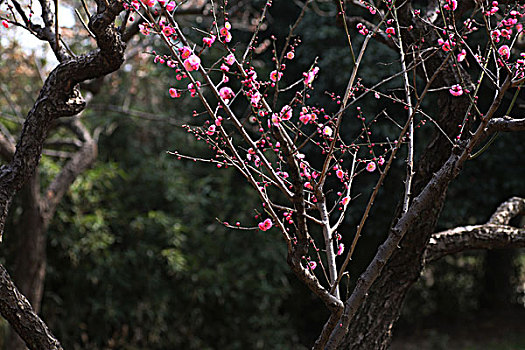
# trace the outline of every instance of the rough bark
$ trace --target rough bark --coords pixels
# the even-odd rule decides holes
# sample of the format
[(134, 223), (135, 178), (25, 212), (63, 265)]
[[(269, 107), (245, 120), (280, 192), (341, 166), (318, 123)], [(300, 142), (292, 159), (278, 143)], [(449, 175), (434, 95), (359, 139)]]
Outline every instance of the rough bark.
[[(16, 225), (16, 236), (15, 255), (13, 263), (13, 279), (20, 291), (24, 294), (31, 304), (36, 313), (40, 311), (43, 294), (46, 271), (47, 259), (46, 251), (48, 227), (60, 201), (76, 178), (93, 164), (96, 158), (97, 152), (96, 142), (77, 117), (65, 124), (78, 138), (81, 146), (66, 163), (48, 187), (44, 191), (45, 195), (41, 196), (40, 181), (37, 171), (20, 192), (21, 198), (22, 213), (19, 221)], [(8, 348), (13, 350), (25, 349), (23, 342), (15, 333), (11, 333), (8, 342)]]
[[(408, 229), (397, 250), (392, 255), (384, 267), (380, 275), (372, 286), (351, 323), (351, 327), (340, 347), (347, 349), (387, 349), (390, 344), (393, 326), (399, 317), (403, 302), (410, 287), (418, 280), (424, 265), (424, 253), (431, 236), (435, 231), (436, 225), (444, 203), (448, 186), (443, 186), (435, 193), (432, 205), (426, 207), (419, 214), (419, 220), (415, 220)], [(434, 173), (443, 166), (450, 155), (452, 147), (449, 141), (440, 131), (436, 131), (417, 163), (412, 191), (416, 197), (420, 195), (423, 188), (428, 185)], [(439, 96), (438, 104), (440, 113), (435, 118), (450, 140), (454, 138), (457, 131), (457, 125), (461, 123), (468, 107), (468, 100), (464, 98), (451, 99), (449, 94), (444, 93)], [(414, 30), (402, 33), (406, 45), (418, 43), (421, 37), (425, 37), (425, 43), (437, 42), (437, 37), (433, 30), (422, 23), (413, 20), (409, 3), (398, 10), (402, 28), (414, 25)], [(459, 81), (457, 68), (450, 62), (436, 80), (435, 86), (449, 86)], [(434, 72), (444, 60), (445, 53), (439, 52), (425, 60), (426, 72)], [(465, 73), (462, 78), (469, 82), (469, 76)], [(393, 228), (398, 220), (394, 220)]]
[[(84, 81), (104, 76), (118, 69), (123, 62), (125, 45), (120, 38), (120, 34), (113, 24), (115, 18), (123, 9), (122, 3), (117, 2), (97, 1), (97, 14), (90, 18), (89, 27), (96, 37), (98, 49), (83, 55), (72, 57), (66, 54), (49, 33), (52, 23), (47, 2), (41, 2), (45, 27), (41, 31), (42, 39), (48, 41), (59, 59), (60, 63), (48, 76), (33, 107), (27, 115), (14, 153), (10, 162), (0, 167), (0, 234), (3, 234), (8, 209), (13, 196), (33, 177), (33, 185), (29, 185), (27, 194), (38, 197), (35, 172), (42, 153), (44, 141), (57, 118), (74, 116), (85, 108), (85, 103), (78, 89), (78, 84)], [(21, 247), (33, 250), (30, 255), (39, 261), (19, 261), (19, 269), (36, 279), (20, 281), (38, 307), (40, 303), (45, 265), (45, 229), (61, 197), (67, 189), (62, 185), (72, 182), (76, 176), (73, 168), (81, 168), (86, 159), (79, 156), (78, 160), (74, 157), (50, 186), (45, 197), (47, 201), (34, 200), (34, 207), (28, 206), (24, 214), (32, 217), (26, 224), (28, 230), (21, 239)], [(59, 349), (60, 345), (47, 329), (43, 330), (44, 324), (29, 305), (26, 299), (14, 287), (6, 271), (3, 269), (0, 287), (5, 293), (0, 311), (30, 349)], [(91, 149), (92, 154), (96, 156), (96, 149), (91, 142), (85, 142)], [(2, 150), (10, 150), (6, 145)], [(87, 157), (88, 161), (92, 161), (93, 157)]]
[(0, 264), (0, 312), (10, 323), (10, 324), (24, 340), (28, 348), (32, 350), (63, 350), (57, 339), (53, 336), (45, 324), (36, 314), (27, 300), (18, 290), (13, 283), (4, 267)]
[(509, 225), (510, 220), (519, 216), (525, 215), (525, 199), (517, 197), (513, 197), (499, 206), (486, 224), (459, 227), (433, 234), (430, 240), (425, 253), (425, 262), (432, 262), (446, 255), (454, 254), (465, 250), (474, 249), (496, 249), (525, 246), (525, 228), (514, 227)]

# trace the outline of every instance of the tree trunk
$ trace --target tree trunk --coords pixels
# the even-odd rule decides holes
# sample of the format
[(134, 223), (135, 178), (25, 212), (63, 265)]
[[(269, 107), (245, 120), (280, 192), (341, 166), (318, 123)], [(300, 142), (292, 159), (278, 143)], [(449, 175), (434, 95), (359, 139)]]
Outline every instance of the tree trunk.
[[(394, 252), (381, 274), (371, 288), (366, 299), (353, 320), (348, 333), (340, 347), (344, 349), (387, 349), (391, 341), (393, 326), (399, 317), (404, 300), (410, 288), (419, 278), (424, 265), (423, 255), (429, 240), (435, 229), (446, 195), (446, 188), (440, 195), (434, 206), (427, 211), (421, 214), (421, 220), (408, 230), (400, 244), (400, 249)], [(412, 192), (417, 196), (428, 182), (432, 175), (436, 171), (443, 165), (450, 154), (451, 147), (449, 141), (438, 131), (427, 147), (419, 160)], [(443, 95), (439, 98), (440, 125), (450, 138), (454, 138), (457, 130), (458, 119), (462, 120), (469, 102), (464, 98), (451, 100), (449, 96)]]

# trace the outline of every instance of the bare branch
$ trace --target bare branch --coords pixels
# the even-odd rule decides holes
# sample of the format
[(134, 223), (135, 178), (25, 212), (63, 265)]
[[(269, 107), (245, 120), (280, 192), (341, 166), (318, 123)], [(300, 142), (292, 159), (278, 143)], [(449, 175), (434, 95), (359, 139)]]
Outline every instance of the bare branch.
[(48, 349), (49, 350), (62, 350), (62, 347), (57, 339), (51, 333), (43, 321), (37, 315), (28, 301), (18, 290), (12, 281), (6, 269), (0, 264), (0, 312), (3, 316), (24, 340), (29, 349), (34, 350)]
[(521, 131), (525, 131), (525, 118), (520, 119), (516, 119), (506, 116), (505, 117), (493, 118), (488, 124), (486, 130), (487, 135), (497, 132), (506, 132)]
[(425, 262), (432, 262), (446, 255), (454, 254), (465, 250), (476, 249), (488, 249), (525, 247), (525, 228), (519, 228), (503, 225), (486, 224), (484, 225), (479, 225), (459, 227), (449, 230), (434, 234), (431, 239), (425, 254)]
[(474, 249), (489, 249), (515, 247), (525, 247), (525, 228), (521, 228), (513, 227), (508, 225), (511, 219), (515, 217), (525, 215), (525, 199), (517, 197), (513, 197), (499, 206), (486, 224), (460, 227), (455, 228), (437, 233), (432, 236), (425, 252), (425, 258), (426, 262), (432, 262), (446, 255), (454, 254), (465, 250)]

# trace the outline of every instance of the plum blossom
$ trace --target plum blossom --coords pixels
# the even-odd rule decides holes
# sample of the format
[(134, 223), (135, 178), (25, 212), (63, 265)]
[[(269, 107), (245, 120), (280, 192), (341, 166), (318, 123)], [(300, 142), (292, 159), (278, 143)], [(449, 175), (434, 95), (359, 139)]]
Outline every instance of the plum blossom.
[(192, 51), (189, 47), (185, 46), (179, 49), (179, 50), (182, 59), (187, 59), (192, 53)]
[(184, 62), (184, 67), (189, 71), (197, 70), (199, 68), (201, 61), (199, 57), (193, 54), (192, 53)]
[(380, 156), (377, 162), (381, 167), (385, 162), (385, 159), (381, 156)]
[(461, 49), (463, 50), (457, 55), (457, 60), (458, 62), (462, 62), (466, 57), (466, 53), (465, 49)]
[(162, 30), (163, 34), (167, 37), (168, 37), (175, 33), (175, 29), (169, 26), (165, 26)]
[(257, 92), (252, 93), (250, 97), (250, 101), (253, 106), (257, 106), (261, 99), (261, 95), (260, 92), (256, 91)]
[(151, 7), (155, 6), (156, 1), (154, 0), (142, 0), (142, 3), (147, 6), (150, 7)]
[(311, 71), (307, 73), (303, 73), (303, 75), (305, 78), (304, 82), (308, 87), (312, 83), (319, 70), (319, 67), (314, 67)]
[(219, 95), (220, 95), (222, 99), (226, 100), (226, 102), (233, 98), (234, 94), (233, 90), (231, 88), (227, 87), (222, 87), (219, 91)]
[(311, 118), (311, 114), (307, 113), (302, 113), (304, 114), (300, 114), (299, 120), (305, 124), (305, 125), (310, 122)]
[(188, 90), (190, 91), (191, 97), (195, 97), (197, 93), (197, 89), (201, 86), (201, 82), (199, 81), (197, 81), (196, 84), (196, 88), (195, 88), (193, 83), (188, 84)]
[[(277, 113), (273, 113), (271, 116), (271, 124), (278, 126), (281, 120), (281, 119)], [(270, 120), (268, 125), (269, 127), (270, 125)]]
[(181, 96), (181, 94), (178, 90), (174, 88), (170, 88), (169, 91), (170, 96), (173, 98), (177, 98)]
[(376, 166), (375, 162), (372, 162), (372, 161), (367, 164), (366, 169), (368, 172), (372, 172), (376, 170)]
[(510, 57), (510, 49), (508, 45), (503, 45), (498, 49), (498, 53), (504, 60), (508, 60)]
[(214, 35), (209, 36), (211, 37), (207, 37), (203, 38), (203, 43), (209, 47), (213, 46), (211, 45), (215, 42), (216, 36)]
[(235, 57), (233, 53), (225, 57), (225, 60), (226, 64), (230, 65), (231, 66), (235, 61)]
[(326, 137), (331, 137), (333, 133), (333, 131), (329, 126), (325, 126), (322, 131), (323, 135), (328, 136)]
[(265, 220), (264, 221), (259, 223), (258, 226), (261, 231), (266, 231), (272, 227), (273, 225), (272, 221), (269, 218)]
[(438, 41), (438, 43), (442, 48), (445, 52), (447, 52), (451, 50), (451, 48), (455, 46), (455, 42), (451, 40), (448, 40), (444, 41), (443, 39), (439, 38)]
[(444, 9), (449, 10), (455, 11), (457, 8), (457, 0), (445, 0), (445, 3), (443, 7)]
[(336, 176), (340, 179), (342, 180), (344, 176), (344, 171), (341, 169), (337, 169), (336, 172)]
[(275, 70), (270, 73), (270, 80), (273, 80), (271, 81), (276, 82), (280, 80), (283, 74), (282, 72), (277, 72), (279, 71)]
[(499, 29), (496, 29), (491, 32), (491, 36), (494, 42), (497, 43), (501, 40), (500, 39), (501, 33)]
[(308, 266), (312, 271), (317, 267), (317, 263), (314, 261), (310, 261), (308, 264)]
[(395, 29), (393, 27), (389, 27), (387, 28), (386, 28), (385, 32), (390, 35), (395, 35)]
[(462, 85), (456, 84), (449, 89), (449, 91), (452, 95), (457, 97), (462, 95), (463, 94), (463, 90), (461, 86)]
[(286, 58), (290, 60), (292, 60), (295, 56), (293, 51), (289, 51), (286, 55)]
[(176, 5), (175, 1), (170, 1), (166, 6), (166, 10), (169, 12), (173, 11), (175, 9)]
[(231, 26), (232, 25), (228, 22), (225, 22), (225, 26), (219, 30), (220, 37), (224, 39), (224, 42), (228, 43), (232, 40), (232, 36), (230, 32)]
[(206, 132), (207, 135), (211, 135), (210, 136), (214, 134), (216, 130), (216, 126), (217, 125), (213, 124), (212, 125), (211, 124)]
[(341, 242), (338, 246), (337, 254), (338, 256), (342, 255), (342, 254), (344, 251), (344, 244), (342, 243)]
[(286, 105), (281, 109), (280, 114), (282, 120), (287, 120), (291, 119), (293, 110), (292, 109), (289, 105)]
[(356, 26), (357, 30), (358, 28), (359, 33), (363, 35), (367, 35), (369, 31), (368, 30), (364, 24), (360, 23), (359, 22)]
[(142, 34), (146, 36), (150, 34), (150, 29), (148, 24), (147, 23), (145, 24), (139, 24), (139, 30)]
[(349, 203), (350, 199), (350, 197), (346, 196), (342, 198), (341, 203), (343, 205), (347, 205)]

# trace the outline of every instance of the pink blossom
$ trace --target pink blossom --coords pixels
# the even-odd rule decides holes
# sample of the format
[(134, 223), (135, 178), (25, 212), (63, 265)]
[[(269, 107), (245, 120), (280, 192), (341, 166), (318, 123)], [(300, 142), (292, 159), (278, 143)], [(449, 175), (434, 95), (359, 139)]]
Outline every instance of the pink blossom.
[(231, 65), (235, 62), (235, 58), (234, 54), (229, 54), (225, 59), (226, 64)]
[(175, 1), (170, 1), (166, 6), (166, 10), (169, 12), (173, 11), (175, 9), (176, 5)]
[(499, 55), (505, 60), (508, 60), (510, 57), (510, 49), (508, 45), (502, 45), (498, 50)]
[(207, 37), (203, 38), (203, 40), (204, 44), (205, 44), (209, 47), (211, 47), (214, 42), (216, 38), (216, 36), (214, 35), (209, 36), (211, 37)]
[(307, 113), (304, 113), (304, 114), (301, 112), (299, 119), (304, 124), (306, 125), (309, 121), (310, 123), (311, 118), (311, 114)]
[(376, 166), (375, 162), (372, 162), (372, 161), (367, 164), (366, 169), (368, 172), (372, 172), (376, 170)]
[(173, 29), (173, 28), (169, 26), (165, 26), (162, 30), (162, 31), (166, 37), (168, 37), (175, 33), (175, 29)]
[(148, 5), (146, 6), (151, 7), (155, 6), (155, 0), (142, 0), (143, 4)]
[(304, 186), (306, 189), (313, 190), (313, 187), (311, 183), (309, 182), (305, 182)]
[(184, 62), (184, 67), (189, 71), (197, 70), (198, 69), (201, 62), (200, 58), (197, 56), (193, 54), (187, 58)]
[(316, 268), (317, 264), (315, 261), (311, 261), (308, 263), (308, 267), (312, 270), (314, 270)]
[(491, 32), (491, 36), (494, 41), (494, 42), (498, 43), (500, 40), (501, 33), (500, 30), (496, 29)]
[(232, 25), (228, 22), (226, 22), (224, 27), (219, 30), (219, 33), (222, 38), (224, 38), (224, 41), (227, 43), (231, 41), (232, 40), (232, 36), (230, 32), (231, 26)]
[(216, 130), (216, 126), (215, 124), (211, 124), (206, 132), (207, 135), (211, 135), (210, 136), (214, 134)]
[(390, 34), (395, 35), (395, 29), (392, 27), (388, 27), (385, 31), (386, 33), (390, 35)]
[(219, 34), (222, 36), (226, 36), (229, 32), (230, 31), (226, 28), (224, 27), (220, 29)]
[(293, 111), (291, 107), (289, 105), (285, 105), (281, 110), (280, 113), (280, 117), (281, 115), (282, 120), (287, 120), (291, 119)]
[(169, 91), (170, 96), (173, 98), (177, 98), (181, 96), (180, 92), (176, 89), (174, 88), (170, 88)]
[(377, 162), (381, 167), (385, 162), (385, 159), (381, 156), (380, 156)]
[(461, 49), (463, 50), (457, 55), (457, 60), (458, 62), (462, 62), (465, 58), (466, 57), (466, 53), (465, 49)]
[(219, 91), (219, 96), (220, 94), (221, 98), (227, 101), (229, 101), (234, 95), (234, 93), (232, 89), (228, 87), (222, 87)]
[(255, 106), (260, 102), (261, 98), (261, 94), (257, 91), (255, 93), (251, 94), (250, 99), (252, 105)]
[(271, 117), (271, 123), (276, 126), (280, 124), (281, 119), (277, 113), (273, 113)]
[(281, 176), (284, 180), (285, 179), (289, 177), (289, 174), (286, 172), (282, 172), (281, 171), (277, 172), (277, 175)]
[(451, 40), (448, 40), (444, 41), (443, 39), (439, 38), (438, 40), (438, 44), (440, 45), (445, 52), (447, 52), (451, 50), (451, 48), (455, 46), (455, 42)]
[(339, 169), (337, 170), (336, 171), (336, 176), (340, 179), (342, 180), (344, 176), (344, 174), (343, 170)]
[(188, 84), (188, 90), (190, 91), (191, 97), (195, 97), (197, 92), (197, 90), (201, 85), (201, 84), (198, 80), (196, 83), (196, 89), (193, 84), (193, 83)]
[(184, 59), (188, 58), (192, 53), (192, 51), (189, 47), (185, 46), (181, 48), (180, 47), (179, 51), (181, 55), (181, 58)]
[(286, 57), (287, 59), (292, 60), (294, 57), (294, 53), (293, 51), (289, 51), (286, 55)]
[(131, 3), (131, 5), (135, 10), (139, 10), (140, 6), (140, 4), (137, 0), (133, 0)]
[(341, 201), (342, 205), (347, 205), (349, 203), (350, 199), (350, 197), (346, 196), (347, 197), (343, 197)]
[(266, 231), (272, 227), (273, 225), (272, 221), (269, 218), (265, 220), (264, 221), (259, 223), (258, 226), (261, 231)]
[(144, 35), (149, 35), (150, 33), (150, 29), (148, 25), (149, 24), (139, 24), (139, 31)]
[(365, 35), (367, 35), (369, 31), (368, 30), (364, 24), (360, 23), (358, 23), (357, 26), (356, 26), (360, 34)]
[(337, 255), (339, 256), (343, 254), (342, 253), (344, 252), (344, 244), (342, 243), (340, 243), (338, 247)]
[(270, 80), (273, 80), (271, 81), (276, 82), (280, 80), (283, 74), (284, 73), (279, 72), (275, 70), (270, 73)]
[(457, 8), (457, 0), (445, 0), (445, 3), (443, 7), (447, 10), (450, 10), (455, 11)]
[(505, 38), (506, 39), (510, 39), (511, 37), (511, 32), (512, 32), (511, 30), (503, 29), (501, 31), (501, 36)]
[(449, 91), (452, 95), (457, 97), (462, 95), (463, 94), (463, 90), (461, 86), (462, 85), (456, 84), (449, 89)]
[(322, 131), (323, 135), (330, 137), (332, 136), (333, 132), (333, 131), (329, 126), (325, 126)]
[(307, 73), (303, 73), (304, 78), (305, 76), (305, 82), (304, 80), (305, 85), (309, 86), (313, 81), (315, 77), (319, 70), (319, 67), (316, 67), (311, 70), (311, 71)]

